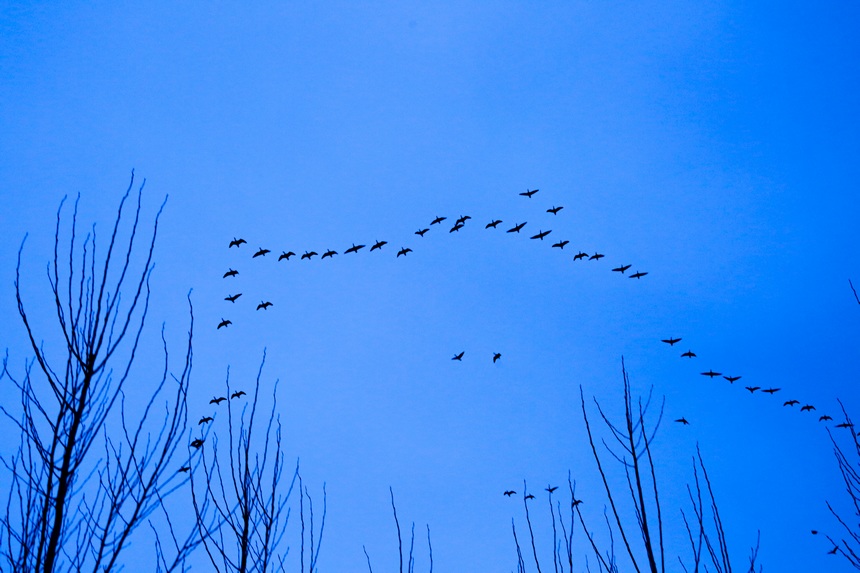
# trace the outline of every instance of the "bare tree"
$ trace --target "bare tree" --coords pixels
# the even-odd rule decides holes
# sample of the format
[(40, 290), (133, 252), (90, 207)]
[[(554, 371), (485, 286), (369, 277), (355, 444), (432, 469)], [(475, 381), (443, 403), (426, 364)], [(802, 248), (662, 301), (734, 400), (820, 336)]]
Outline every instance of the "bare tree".
[[(20, 430), (16, 452), (1, 459), (9, 480), (5, 511), (0, 519), (0, 556), (10, 570), (38, 572), (77, 571), (107, 572), (120, 568), (119, 558), (136, 529), (161, 507), (163, 499), (184, 481), (173, 461), (181, 444), (186, 424), (185, 398), (191, 367), (191, 330), (179, 375), (172, 375), (162, 327), (163, 363), (160, 373), (143, 372), (135, 378), (137, 385), (152, 388), (142, 411), (126, 403), (124, 390), (131, 375), (148, 311), (154, 248), (163, 202), (152, 222), (152, 233), (148, 240), (140, 239), (142, 187), (138, 189), (136, 207), (127, 205), (134, 183), (134, 174), (120, 203), (104, 254), (94, 226), (81, 242), (77, 235), (79, 195), (73, 210), (69, 229), (62, 231), (64, 198), (57, 213), (53, 258), (47, 270), (51, 296), (46, 307), (53, 313), (56, 329), (46, 345), (31, 319), (21, 277), (22, 242), (14, 281), (18, 310), (33, 353), (20, 375), (12, 372), (7, 354), (0, 379), (8, 379), (21, 399), (17, 415), (2, 407), (3, 412)], [(177, 544), (176, 556), (167, 567), (177, 568), (194, 543), (188, 539)]]
[[(397, 510), (393, 493), (393, 488), (389, 487), (392, 511), (397, 533), (399, 564), (399, 572), (404, 573), (404, 552), (402, 534), (399, 521), (397, 514)], [(406, 573), (414, 573), (415, 569), (415, 524), (413, 521), (411, 525), (410, 544), (408, 554), (406, 557)], [(433, 572), (433, 558), (431, 538), (429, 525), (426, 525), (427, 539), (429, 558), (429, 573)], [(363, 546), (363, 551), (366, 558), (369, 573), (373, 573), (372, 565), (369, 555), (365, 546)]]

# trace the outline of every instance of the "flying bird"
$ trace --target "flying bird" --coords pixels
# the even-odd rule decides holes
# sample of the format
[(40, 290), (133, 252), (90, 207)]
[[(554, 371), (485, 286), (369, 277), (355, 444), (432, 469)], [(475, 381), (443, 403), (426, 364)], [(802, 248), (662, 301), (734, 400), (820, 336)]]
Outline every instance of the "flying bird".
[(507, 231), (507, 233), (512, 233), (514, 232), (519, 233), (522, 228), (527, 224), (527, 222), (523, 222), (523, 223), (515, 225), (515, 226)]
[[(353, 242), (352, 246), (345, 251), (345, 254), (354, 253), (356, 253), (361, 249), (365, 247), (365, 245), (355, 245)], [(371, 248), (371, 252), (374, 248), (378, 248), (387, 243), (383, 240), (380, 245), (377, 241), (377, 243), (380, 246), (378, 247), (375, 246)]]
[(339, 254), (335, 251), (330, 249), (323, 253), (321, 260), (326, 258), (329, 257), (334, 257), (332, 256)]
[(563, 250), (566, 245), (569, 244), (569, 240), (563, 240), (552, 245), (553, 248), (559, 248)]
[(464, 355), (464, 351), (463, 351), (458, 354), (456, 354), (453, 358), (452, 356), (452, 360), (461, 361)]
[(233, 277), (237, 276), (239, 274), (237, 270), (230, 268), (223, 276), (222, 278)]
[(240, 391), (233, 392), (231, 395), (231, 399), (239, 398), (244, 395), (246, 395), (246, 393), (245, 392), (240, 390)]
[(795, 399), (793, 399), (785, 402), (784, 402), (783, 406), (792, 406), (792, 407), (797, 404), (799, 404), (799, 401)]
[(674, 420), (676, 421), (674, 422), (680, 423), (684, 425), (689, 425), (689, 422), (683, 417), (679, 419)]
[(459, 232), (460, 229), (464, 227), (464, 224), (460, 223), (456, 223), (449, 231), (449, 233), (454, 232)]
[(834, 545), (834, 546), (831, 550), (827, 552), (827, 554), (834, 555), (836, 554), (839, 549), (840, 548), (836, 545)]
[(455, 223), (456, 224), (460, 224), (464, 225), (466, 221), (471, 219), (471, 217), (467, 215), (468, 216), (462, 216), (457, 219)]
[(274, 305), (269, 301), (261, 301), (261, 303), (257, 305), (256, 310), (261, 310), (259, 309), (267, 310), (268, 306), (269, 307)]
[(550, 493), (552, 493), (559, 488), (557, 487), (559, 486), (551, 486), (547, 485), (549, 486), (544, 490)]
[(851, 428), (853, 427), (853, 423), (848, 422), (845, 422), (838, 424), (834, 427), (839, 428)]
[(408, 254), (406, 253), (412, 252), (412, 249), (410, 248), (401, 248), (401, 250), (397, 252), (397, 257), (401, 256), (401, 255), (405, 256)]
[(229, 247), (227, 248), (237, 247), (237, 248), (241, 246), (241, 244), (246, 244), (244, 243), (248, 242), (241, 238), (237, 238), (233, 237), (235, 238), (229, 243)]
[(647, 272), (638, 272), (637, 270), (637, 272), (629, 276), (629, 278), (633, 278), (638, 279), (645, 276), (649, 273)]
[(423, 239), (424, 234), (429, 231), (429, 228), (425, 228), (415, 232), (415, 234), (421, 236)]
[(811, 411), (816, 409), (813, 405), (807, 404), (801, 408), (801, 411)]
[(209, 404), (213, 404), (219, 405), (221, 401), (227, 400), (226, 399), (226, 397), (217, 397), (216, 399), (214, 396), (212, 400), (210, 400)]
[(706, 376), (708, 376), (713, 379), (714, 377), (719, 376), (722, 374), (718, 372), (714, 372), (713, 370), (710, 370), (706, 372), (702, 372), (701, 375)]
[(194, 440), (190, 443), (191, 447), (198, 449), (203, 445), (204, 441), (203, 439), (199, 438)]
[(440, 217), (438, 216), (430, 223), (431, 225), (443, 223), (442, 222), (447, 219), (447, 217)]
[(291, 256), (295, 256), (295, 253), (291, 251), (287, 252), (285, 251), (279, 256), (278, 261), (285, 259), (288, 260)]
[(525, 500), (535, 499), (535, 496), (531, 494), (529, 494), (524, 497)]
[(502, 220), (494, 220), (486, 225), (484, 229), (495, 228), (501, 223), (502, 223)]
[(556, 216), (558, 212), (563, 209), (563, 206), (554, 206), (550, 209), (546, 209), (548, 210), (545, 212), (551, 213)]
[(733, 383), (738, 380), (742, 378), (742, 376), (723, 376), (724, 378), (725, 379), (731, 383)]
[(681, 357), (687, 357), (692, 358), (698, 356), (690, 350), (688, 350), (688, 351), (682, 354), (681, 353)]
[(758, 386), (746, 386), (745, 389), (747, 389), (751, 394), (760, 389), (760, 387)]
[(587, 253), (581, 252), (581, 250), (578, 254), (573, 257), (573, 260), (576, 261), (588, 257)]
[(613, 272), (619, 272), (623, 274), (627, 270), (632, 266), (629, 264), (627, 265), (623, 265), (612, 269)]
[(680, 338), (676, 338), (662, 339), (661, 342), (668, 344), (672, 346), (676, 343), (682, 340), (682, 338), (678, 337)]
[[(371, 253), (373, 250), (380, 249), (386, 244), (387, 244), (387, 241), (380, 241), (376, 240), (374, 245), (370, 248)], [(350, 250), (346, 251), (349, 252), (349, 251)]]
[(589, 258), (588, 260), (599, 260), (599, 259), (604, 257), (605, 255), (598, 253), (596, 253), (590, 257)]
[(526, 189), (528, 190), (525, 192), (519, 193), (519, 195), (524, 196), (530, 198), (540, 190), (538, 189), (530, 190)]
[(780, 390), (782, 388), (771, 388), (773, 387), (762, 390), (765, 393), (771, 394), (771, 395)]
[(515, 491), (513, 490), (507, 490), (502, 494), (508, 497), (510, 497), (518, 492)]
[(305, 252), (301, 257), (301, 259), (306, 259), (311, 260), (313, 256), (319, 255), (318, 254), (318, 253), (314, 251), (305, 251)]
[(493, 363), (497, 362), (501, 357), (501, 353), (494, 353), (493, 358)]
[(178, 473), (186, 473), (190, 471), (190, 466), (182, 466), (178, 471)]
[(832, 417), (828, 415), (823, 415), (819, 417), (819, 422), (832, 420)]
[(202, 425), (201, 424), (213, 421), (214, 418), (210, 416), (204, 416), (199, 420), (198, 425)]
[(576, 507), (582, 503), (583, 503), (583, 500), (573, 500), (571, 504), (571, 507), (575, 508)]
[(226, 296), (224, 300), (229, 301), (234, 303), (241, 295), (242, 297), (242, 293), (236, 293), (238, 294)]
[(553, 231), (550, 230), (543, 232), (542, 229), (539, 233), (531, 237), (531, 239), (538, 239), (543, 240), (544, 236), (545, 237)]
[(261, 248), (251, 257), (254, 258), (261, 256), (264, 256), (271, 251), (268, 249)]
[(227, 327), (227, 326), (232, 324), (233, 323), (229, 320), (224, 319), (222, 318), (221, 322), (218, 324), (217, 329), (219, 329), (223, 327)]

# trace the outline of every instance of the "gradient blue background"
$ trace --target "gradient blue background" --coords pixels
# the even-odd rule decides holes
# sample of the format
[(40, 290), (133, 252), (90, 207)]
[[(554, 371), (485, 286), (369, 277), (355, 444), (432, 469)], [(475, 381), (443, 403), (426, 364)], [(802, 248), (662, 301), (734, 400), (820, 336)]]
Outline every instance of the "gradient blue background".
[[(509, 520), (522, 524), (521, 503), (502, 497), (502, 490), (562, 483), (571, 470), (598, 530), (602, 497), (579, 411), (579, 386), (618, 413), (622, 354), (636, 392), (666, 396), (666, 418), (687, 417), (690, 427), (664, 422), (656, 443), (670, 555), (687, 555), (679, 515), (697, 441), (711, 473), (737, 570), (761, 529), (760, 560), (769, 571), (848, 571), (811, 528), (839, 533), (824, 500), (849, 513), (824, 424), (780, 405), (792, 396), (836, 417), (838, 397), (857, 414), (860, 314), (847, 280), (860, 284), (858, 5), (850, 2), (807, 3), (679, 2), (424, 2), (224, 3), (0, 4), (0, 322), (12, 365), (22, 366), (29, 353), (11, 289), (17, 249), (25, 232), (24, 290), (33, 310), (49, 302), (44, 267), (51, 254), (56, 207), (63, 195), (81, 193), (81, 219), (107, 229), (132, 168), (146, 180), (145, 203), (149, 216), (169, 194), (157, 245), (152, 307), (136, 378), (145, 396), (163, 322), (177, 360), (188, 323), (185, 294), (192, 287), (196, 321), (191, 417), (209, 412), (206, 400), (221, 391), (228, 364), (234, 385), (249, 384), (267, 347), (266, 389), (278, 378), (287, 457), (300, 458), (306, 483), (317, 496), (326, 481), (329, 507), (320, 571), (362, 571), (364, 543), (378, 571), (396, 567), (396, 537), (388, 503), (389, 484), (397, 496), (401, 522), (431, 525), (436, 571), (507, 571), (517, 567)], [(275, 263), (280, 250), (338, 249), (388, 239), (382, 252)], [(571, 242), (564, 252), (500, 229), (521, 221)], [(697, 374), (708, 369), (744, 376), (741, 382), (784, 389), (773, 398)], [(412, 234), (438, 216), (467, 215), (474, 217), (458, 235), (435, 226), (423, 239)], [(608, 270), (627, 262), (650, 275), (634, 282)], [(607, 254), (600, 262), (571, 262), (577, 249)], [(671, 335), (685, 338), (675, 349), (658, 342)], [(234, 235), (249, 240), (241, 249), (226, 249)], [(687, 363), (677, 356), (690, 347), (700, 357)], [(265, 314), (253, 308), (262, 298), (275, 303)], [(494, 217), (505, 221), (496, 232), (482, 228)], [(273, 250), (268, 257), (250, 260), (258, 246)], [(221, 279), (228, 266), (241, 270), (236, 280)], [(237, 291), (245, 294), (233, 307), (222, 298)], [(540, 542), (548, 549), (542, 500)], [(133, 549), (148, 559), (145, 536)], [(419, 550), (417, 568), (426, 571), (426, 550)], [(541, 188), (531, 200), (517, 195), (528, 188)], [(565, 206), (555, 218), (544, 211), (553, 205)], [(235, 324), (216, 332), (221, 316)], [(415, 252), (395, 259), (401, 245)], [(588, 553), (579, 534), (578, 555)]]

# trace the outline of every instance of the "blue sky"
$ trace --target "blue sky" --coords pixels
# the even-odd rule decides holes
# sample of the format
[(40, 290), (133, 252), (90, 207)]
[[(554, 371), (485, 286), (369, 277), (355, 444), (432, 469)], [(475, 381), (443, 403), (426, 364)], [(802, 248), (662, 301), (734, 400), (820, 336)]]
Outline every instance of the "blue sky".
[[(42, 265), (49, 259), (56, 208), (63, 195), (81, 193), (82, 219), (107, 227), (132, 169), (146, 181), (145, 204), (149, 214), (169, 195), (159, 234), (147, 341), (157, 351), (160, 322), (178, 354), (187, 325), (186, 292), (192, 290), (196, 321), (191, 415), (204, 414), (230, 366), (234, 385), (253, 378), (266, 348), (265, 383), (278, 379), (288, 458), (300, 458), (306, 483), (318, 492), (326, 482), (330, 511), (320, 565), (322, 571), (361, 570), (365, 544), (378, 570), (397, 565), (387, 487), (394, 488), (402, 521), (431, 525), (437, 570), (510, 570), (516, 566), (509, 519), (522, 520), (521, 505), (500, 495), (506, 489), (562, 483), (571, 469), (582, 494), (601, 498), (579, 411), (579, 387), (618, 412), (622, 355), (636, 392), (666, 396), (666, 417), (690, 419), (688, 428), (665, 422), (657, 438), (665, 509), (676, 531), (697, 441), (712, 474), (736, 566), (741, 567), (758, 529), (762, 532), (760, 558), (768, 570), (848, 570), (809, 529), (837, 531), (824, 500), (847, 509), (824, 425), (780, 405), (793, 396), (835, 416), (837, 397), (857, 413), (860, 313), (847, 282), (859, 283), (858, 8), (852, 4), (677, 2), (652, 3), (257, 3), (252, 7), (196, 3), (9, 5), (0, 6), (0, 182), (4, 209), (0, 255), (0, 321), (12, 364), (28, 357), (12, 289), (15, 255), (25, 232), (25, 291), (35, 307), (48, 293)], [(784, 388), (772, 398), (698, 375), (708, 368), (743, 376), (742, 383)], [(412, 234), (438, 216), (473, 218), (459, 234), (435, 226), (422, 238)], [(332, 260), (275, 262), (277, 253), (340, 251)], [(380, 252), (343, 255), (352, 243), (372, 245), (376, 239), (390, 242)], [(609, 271), (620, 263), (650, 273), (638, 282)], [(601, 261), (571, 261), (579, 250), (606, 253)], [(554, 231), (543, 243), (526, 238), (548, 228)], [(500, 228), (525, 221), (524, 236)], [(659, 343), (668, 336), (684, 337), (678, 348)], [(689, 347), (699, 358), (684, 363), (678, 355)], [(239, 249), (226, 248), (235, 235), (249, 241)], [(259, 246), (273, 250), (266, 258), (250, 259)], [(260, 299), (274, 302), (265, 313), (253, 310)], [(496, 231), (483, 229), (495, 217), (505, 221)], [(222, 317), (234, 321), (230, 329), (214, 329)], [(230, 267), (241, 271), (235, 280), (220, 277)], [(561, 253), (548, 239), (571, 241)], [(518, 194), (534, 187), (541, 191), (529, 200)], [(235, 306), (222, 299), (243, 291)], [(397, 259), (400, 246), (415, 251)], [(146, 360), (137, 367), (143, 385)]]

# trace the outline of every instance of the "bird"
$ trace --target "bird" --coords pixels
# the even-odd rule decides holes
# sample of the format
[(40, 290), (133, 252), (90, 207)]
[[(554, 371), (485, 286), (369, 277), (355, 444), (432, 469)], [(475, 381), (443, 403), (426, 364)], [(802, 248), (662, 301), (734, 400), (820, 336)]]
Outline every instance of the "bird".
[(571, 506), (572, 507), (574, 508), (583, 503), (583, 500), (580, 500), (576, 499), (572, 501)]
[(397, 257), (401, 256), (401, 255), (405, 256), (408, 254), (406, 253), (412, 252), (412, 249), (410, 248), (401, 248), (401, 250), (397, 252)]
[(557, 487), (559, 486), (552, 486), (548, 485), (548, 487), (544, 490), (550, 493), (552, 493), (559, 488)]
[(493, 358), (493, 363), (496, 363), (501, 357), (501, 353), (494, 353)]
[(237, 247), (237, 248), (241, 246), (241, 244), (248, 242), (241, 238), (237, 238), (233, 237), (235, 238), (229, 243), (229, 247), (227, 248)]
[(668, 344), (672, 346), (676, 343), (682, 340), (682, 338), (678, 337), (680, 338), (676, 338), (662, 339), (661, 342)]
[(530, 190), (526, 189), (528, 190), (525, 192), (519, 193), (519, 195), (524, 196), (530, 198), (540, 190), (538, 189)]
[(463, 351), (458, 354), (454, 355), (452, 358), (452, 360), (461, 361), (464, 355), (464, 351)]
[(254, 258), (261, 256), (264, 256), (271, 251), (268, 249), (261, 248), (251, 257)]
[(815, 529), (811, 530), (811, 532), (813, 535), (817, 535), (819, 533), (818, 530), (813, 530)]
[(235, 277), (239, 274), (237, 270), (230, 268), (223, 276), (223, 278), (231, 277)]
[(486, 225), (484, 229), (495, 228), (501, 223), (502, 223), (502, 220), (494, 220)]
[(813, 405), (807, 404), (801, 408), (801, 411), (811, 411), (816, 409)]
[(210, 416), (204, 416), (199, 420), (198, 425), (202, 425), (201, 424), (213, 421), (214, 418)]
[(236, 293), (238, 294), (226, 296), (224, 300), (229, 301), (234, 303), (241, 295), (242, 297), (242, 293)]
[(826, 553), (828, 554), (835, 555), (839, 549), (840, 548), (836, 545), (834, 545), (834, 546), (831, 550)]
[(784, 402), (783, 406), (792, 406), (792, 407), (797, 404), (799, 404), (799, 401), (795, 399), (792, 399), (785, 402)]
[(590, 257), (589, 258), (588, 260), (599, 260), (599, 259), (604, 257), (605, 255), (598, 253), (596, 253)]
[(244, 395), (246, 395), (247, 394), (243, 391), (241, 390), (239, 391), (233, 392), (231, 395), (231, 399), (239, 398)]
[[(365, 247), (365, 245), (356, 245), (353, 243), (351, 247), (345, 250), (345, 254), (354, 253), (356, 253), (361, 249)], [(385, 240), (379, 245), (380, 247), (385, 244), (386, 244)], [(372, 251), (375, 246), (371, 248)]]
[(751, 394), (760, 389), (760, 387), (758, 386), (746, 386), (745, 389), (747, 389)]
[(706, 372), (702, 372), (701, 375), (706, 376), (708, 376), (713, 379), (714, 377), (719, 376), (722, 374), (718, 372), (714, 372), (713, 370), (710, 370)]
[(550, 209), (546, 209), (548, 210), (545, 212), (551, 213), (556, 216), (558, 212), (563, 209), (563, 206), (554, 206)]
[(515, 225), (515, 226), (507, 231), (507, 233), (512, 233), (514, 232), (519, 233), (522, 228), (527, 224), (527, 222), (523, 222), (523, 223)]
[(539, 233), (531, 237), (531, 239), (538, 239), (543, 240), (544, 236), (545, 237), (553, 231), (550, 230), (543, 232), (542, 229)]
[(681, 357), (687, 357), (692, 358), (698, 356), (690, 350), (688, 350), (688, 351), (682, 354), (681, 353)]
[(199, 438), (194, 440), (189, 444), (193, 447), (198, 449), (203, 445), (204, 441), (203, 439)]
[(629, 264), (627, 265), (623, 265), (612, 269), (613, 272), (619, 272), (623, 274), (627, 270), (632, 266)]
[(430, 223), (431, 225), (443, 223), (442, 222), (447, 219), (447, 217), (442, 217), (436, 216), (432, 222)]
[(513, 490), (507, 490), (502, 494), (508, 497), (510, 497), (518, 492), (515, 491)]
[(639, 279), (644, 276), (645, 276), (649, 273), (647, 272), (640, 272), (638, 271), (628, 277), (632, 279), (632, 278)]
[(559, 248), (563, 250), (565, 246), (569, 243), (569, 240), (563, 240), (552, 245), (553, 248)]
[(828, 421), (832, 420), (832, 417), (826, 414), (821, 416), (820, 415), (819, 422), (824, 421)]
[(305, 252), (301, 257), (301, 259), (306, 259), (311, 260), (313, 256), (319, 255), (318, 254), (318, 253), (314, 251), (305, 251)]
[(464, 224), (460, 223), (456, 223), (449, 231), (449, 233), (454, 232), (459, 232), (460, 229), (464, 227)]
[(291, 251), (287, 252), (288, 251), (285, 251), (279, 256), (278, 261), (285, 259), (288, 260), (291, 256), (295, 256), (295, 253)]
[(578, 254), (573, 257), (574, 262), (575, 261), (588, 257), (587, 253), (581, 252), (581, 250)]
[(468, 216), (461, 216), (457, 219), (455, 224), (460, 224), (464, 225), (466, 221), (471, 219), (471, 217), (467, 215)]
[(267, 310), (268, 308), (269, 307), (274, 305), (269, 301), (261, 301), (261, 303), (257, 305), (256, 310), (261, 310), (259, 309)]
[(674, 421), (685, 425), (689, 425), (689, 422), (683, 417), (678, 419), (677, 419)]
[(330, 249), (323, 253), (321, 259), (324, 259), (328, 257), (334, 257), (332, 256), (339, 254), (335, 251)]
[(190, 466), (182, 466), (178, 471), (178, 473), (186, 473), (190, 471)]
[(525, 500), (535, 499), (535, 496), (531, 494), (529, 494), (524, 497)]
[(415, 232), (415, 234), (421, 236), (423, 239), (424, 234), (429, 231), (429, 228), (425, 228)]
[(211, 399), (209, 403), (209, 404), (213, 404), (219, 405), (221, 401), (227, 400), (226, 399), (226, 397), (213, 397), (212, 401)]
[(227, 320), (222, 318), (221, 322), (218, 324), (217, 329), (231, 325), (233, 323), (229, 320)]
[(853, 427), (853, 423), (848, 422), (845, 422), (838, 424), (834, 427), (839, 428), (851, 428)]
[[(370, 251), (372, 252), (373, 250), (380, 249), (386, 244), (387, 244), (387, 241), (378, 241), (378, 239), (372, 247), (371, 245)], [(349, 250), (346, 251), (349, 252)]]
[(724, 378), (725, 379), (731, 383), (733, 383), (738, 380), (742, 378), (741, 376), (723, 376)]
[(782, 388), (774, 388), (770, 387), (772, 388), (763, 389), (762, 391), (765, 393), (771, 394), (771, 395), (780, 390)]

